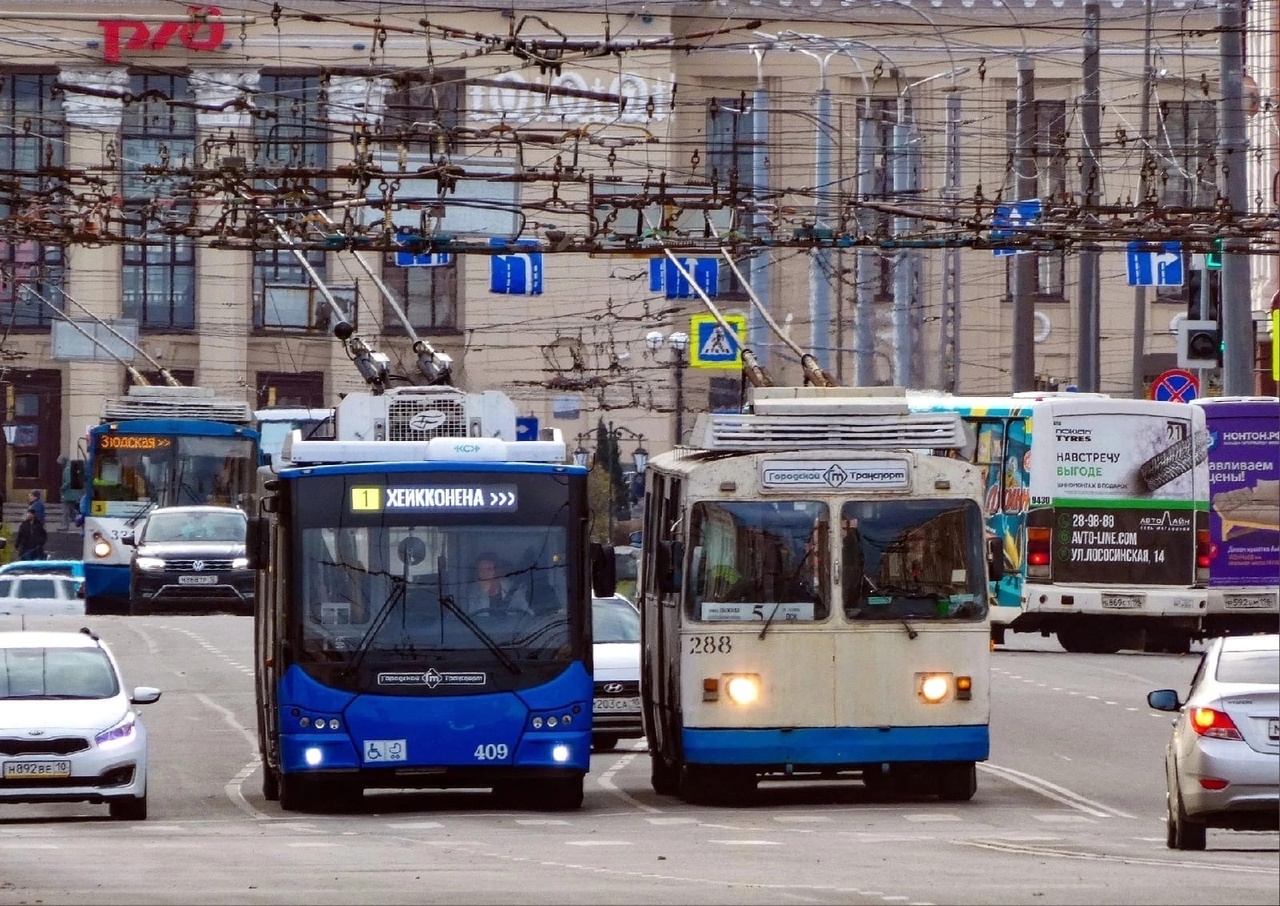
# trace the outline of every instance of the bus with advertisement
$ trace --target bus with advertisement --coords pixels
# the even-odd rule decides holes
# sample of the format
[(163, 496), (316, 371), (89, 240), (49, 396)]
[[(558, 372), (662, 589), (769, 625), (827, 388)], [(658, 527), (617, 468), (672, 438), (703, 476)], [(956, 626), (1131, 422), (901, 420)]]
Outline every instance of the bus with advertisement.
[(1210, 440), (1208, 459), (1210, 499), (1209, 513), (1210, 553), (1206, 633), (1210, 635), (1275, 631), (1280, 613), (1280, 398), (1263, 396), (1200, 398), (1192, 404), (1203, 409)]
[(967, 801), (976, 791), (976, 763), (989, 757), (988, 548), (983, 545), (982, 470), (961, 459), (919, 451), (921, 447), (961, 451), (968, 443), (961, 420), (953, 414), (910, 414), (900, 388), (753, 387), (745, 410), (700, 416), (691, 444), (651, 458), (646, 466), (644, 523), (638, 589), (642, 613), (642, 709), (654, 791), (696, 802), (743, 802), (763, 779), (860, 779), (876, 796), (933, 795), (952, 801)]
[(1185, 651), (1204, 632), (1209, 566), (1207, 435), (1203, 409), (1181, 403), (1113, 398), (1102, 393), (1030, 392), (1001, 397), (968, 397), (915, 391), (908, 395), (912, 411), (959, 413), (974, 434), (971, 461), (985, 469), (987, 530), (1004, 551), (1004, 576), (996, 583), (991, 639), (1002, 644), (1007, 632), (1054, 634), (1067, 651), (1113, 653), (1121, 649)]
[(258, 434), (253, 428), (253, 412), (246, 401), (216, 397), (211, 389), (174, 386), (132, 386), (124, 396), (104, 400), (99, 423), (87, 430), (85, 482), (82, 500), (85, 609), (87, 614), (128, 612), (132, 548), (122, 542), (154, 507), (199, 504), (241, 506), (252, 495), (258, 461)]
[(567, 448), (558, 430), (548, 429), (540, 439), (516, 440), (515, 406), (504, 394), (439, 387), (392, 388), (381, 394), (349, 393), (337, 407), (334, 439), (306, 440), (294, 430), (275, 463), (259, 469), (258, 511), (250, 520), (249, 557), (256, 571), (255, 684), (263, 794), (287, 811), (345, 809), (358, 805), (367, 790), (486, 788), (513, 804), (568, 810), (580, 806), (590, 758), (593, 702), (591, 596), (614, 593), (613, 551), (588, 540), (587, 469), (567, 462)]

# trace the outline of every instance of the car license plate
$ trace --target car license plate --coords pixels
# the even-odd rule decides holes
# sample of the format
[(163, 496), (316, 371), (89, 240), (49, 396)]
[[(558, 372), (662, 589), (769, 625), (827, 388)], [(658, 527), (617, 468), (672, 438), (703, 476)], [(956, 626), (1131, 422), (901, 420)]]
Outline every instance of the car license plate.
[(1101, 607), (1108, 609), (1122, 609), (1127, 610), (1140, 609), (1143, 604), (1143, 600), (1141, 596), (1103, 594), (1101, 598)]
[(593, 713), (640, 712), (640, 697), (611, 698), (595, 699), (593, 703)]
[(1280, 718), (1271, 718), (1268, 722), (1268, 735), (1270, 739), (1275, 740), (1280, 739)]
[(1226, 609), (1233, 610), (1264, 610), (1272, 606), (1275, 601), (1275, 597), (1264, 595), (1226, 595), (1224, 601)]
[(218, 576), (211, 574), (205, 574), (203, 575), (183, 575), (178, 577), (178, 584), (183, 585), (215, 585), (218, 581)]
[(364, 740), (364, 759), (366, 763), (403, 762), (407, 760), (407, 739), (388, 739), (386, 740)]
[(34, 778), (38, 779), (49, 778), (66, 778), (71, 776), (71, 762), (67, 760), (44, 760), (40, 761), (5, 761), (3, 767), (3, 776), (6, 780)]

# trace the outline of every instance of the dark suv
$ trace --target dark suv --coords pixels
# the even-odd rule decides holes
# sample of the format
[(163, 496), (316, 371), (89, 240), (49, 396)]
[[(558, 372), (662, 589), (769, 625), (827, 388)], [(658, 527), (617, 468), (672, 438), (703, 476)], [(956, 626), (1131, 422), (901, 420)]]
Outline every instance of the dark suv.
[(254, 572), (248, 568), (246, 553), (247, 514), (233, 507), (209, 506), (177, 506), (153, 509), (138, 533), (123, 536), (121, 541), (135, 548), (131, 561), (130, 612), (213, 613), (252, 614), (254, 601)]

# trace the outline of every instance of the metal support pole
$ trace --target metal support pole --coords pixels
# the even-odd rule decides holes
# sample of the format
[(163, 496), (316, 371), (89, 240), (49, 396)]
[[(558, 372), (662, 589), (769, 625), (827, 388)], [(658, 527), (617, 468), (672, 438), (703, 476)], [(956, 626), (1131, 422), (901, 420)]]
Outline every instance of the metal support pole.
[[(1097, 224), (1093, 212), (1098, 194), (1100, 125), (1099, 93), (1100, 89), (1100, 67), (1099, 4), (1091, 0), (1085, 4), (1085, 23), (1083, 69), (1084, 95), (1082, 102), (1083, 162), (1081, 196), (1085, 210), (1086, 230)], [(1096, 392), (1100, 390), (1100, 327), (1099, 308), (1100, 276), (1099, 269), (1100, 247), (1092, 237), (1087, 237), (1081, 251), (1077, 347), (1077, 383), (1081, 391)]]
[[(1033, 390), (1035, 361), (1034, 342), (1034, 298), (1035, 280), (1034, 257), (1024, 253), (1014, 255), (1012, 288), (1013, 312), (1011, 385), (1014, 392)], [(1034, 155), (1036, 124), (1034, 101), (1034, 68), (1030, 56), (1024, 53), (1018, 56), (1015, 154), (1014, 159), (1017, 202), (1038, 197), (1038, 187)]]
[[(943, 251), (942, 312), (941, 319), (939, 387), (954, 394), (957, 389), (960, 366), (960, 323), (961, 249), (948, 248)], [(945, 182), (943, 193), (952, 222), (957, 222), (959, 214), (960, 184), (960, 131), (961, 97), (954, 89), (947, 95), (946, 106), (945, 162)]]
[[(821, 244), (833, 233), (829, 219), (828, 194), (831, 190), (831, 97), (825, 83), (825, 66), (824, 62), (821, 87), (816, 98), (817, 133), (815, 140), (815, 237)], [(811, 251), (810, 274), (812, 340), (810, 347), (816, 360), (824, 371), (830, 368), (831, 332), (830, 278), (831, 272), (831, 252), (820, 245)]]
[[(910, 308), (912, 279), (912, 258), (908, 250), (901, 247), (895, 250), (893, 260), (893, 297), (891, 315), (893, 342), (893, 382), (896, 387), (913, 387), (913, 340), (910, 321)], [(893, 129), (892, 173), (895, 202), (900, 205), (907, 204), (910, 198), (911, 182), (909, 151), (909, 127), (905, 120), (905, 100), (899, 98), (897, 116)], [(893, 234), (896, 240), (905, 238), (911, 229), (911, 218), (895, 216), (893, 222)]]
[[(879, 279), (880, 251), (865, 245), (859, 245), (856, 251), (855, 352), (854, 384), (866, 387), (876, 385), (874, 360), (875, 338), (875, 292)], [(865, 203), (871, 200), (875, 192), (875, 174), (874, 165), (877, 131), (870, 100), (865, 98), (862, 117), (859, 122), (858, 169), (857, 187), (859, 200)], [(875, 225), (876, 213), (867, 208), (859, 208), (860, 227), (864, 235), (872, 233)]]
[[(756, 199), (763, 198), (767, 192), (768, 181), (767, 132), (768, 95), (762, 76), (758, 82), (753, 98), (752, 135), (754, 143), (752, 161), (751, 194)], [(750, 261), (749, 276), (752, 290), (764, 309), (770, 308), (769, 278), (770, 252), (758, 248)], [(755, 353), (760, 364), (764, 366), (768, 364), (769, 330), (763, 315), (753, 305), (748, 312), (748, 345)], [(757, 211), (754, 218), (754, 236), (758, 240), (766, 234), (768, 229), (767, 216)]]
[[(1139, 204), (1143, 206), (1147, 202), (1149, 162), (1151, 158), (1150, 131), (1150, 112), (1154, 75), (1152, 59), (1153, 0), (1144, 0), (1144, 37), (1142, 98), (1139, 139), (1143, 148), (1143, 159), (1140, 171)], [(1146, 287), (1135, 286), (1134, 299), (1133, 355), (1132, 374), (1132, 394), (1135, 399), (1142, 399), (1145, 394)]]
[(675, 432), (674, 445), (679, 446), (683, 441), (683, 410), (684, 406), (683, 391), (683, 373), (685, 366), (684, 353), (677, 352), (675, 367), (675, 407), (674, 420)]
[[(1243, 80), (1244, 0), (1222, 0), (1219, 21), (1222, 101), (1221, 156), (1233, 229), (1249, 208), (1247, 189), (1247, 139), (1245, 129)], [(1242, 238), (1225, 238), (1223, 245), (1220, 310), (1223, 344), (1223, 395), (1252, 395), (1255, 391), (1254, 373), (1255, 343), (1251, 301), (1249, 242)]]

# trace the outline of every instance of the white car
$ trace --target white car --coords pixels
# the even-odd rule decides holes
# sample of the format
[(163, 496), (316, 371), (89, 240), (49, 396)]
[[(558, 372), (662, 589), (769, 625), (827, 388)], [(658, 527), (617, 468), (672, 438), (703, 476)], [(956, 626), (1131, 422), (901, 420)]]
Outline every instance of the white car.
[(613, 750), (620, 738), (642, 738), (643, 734), (640, 700), (640, 615), (638, 609), (625, 597), (616, 594), (609, 597), (595, 597), (592, 603), (594, 683), (592, 748), (601, 751)]
[(0, 575), (0, 614), (21, 616), (36, 615), (79, 615), (84, 614), (83, 579), (51, 574), (12, 573)]
[(143, 821), (147, 816), (147, 739), (145, 727), (132, 706), (154, 702), (162, 695), (159, 689), (139, 685), (130, 695), (124, 691), (118, 666), (107, 646), (85, 628), (78, 632), (24, 631), (0, 632), (0, 803), (90, 802), (107, 804), (111, 818)]

